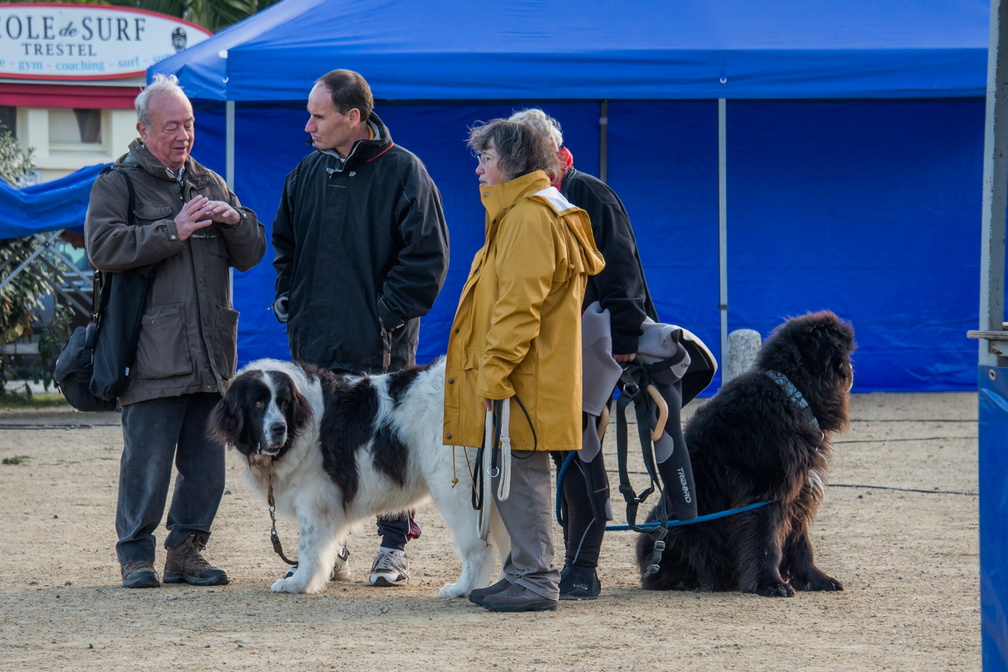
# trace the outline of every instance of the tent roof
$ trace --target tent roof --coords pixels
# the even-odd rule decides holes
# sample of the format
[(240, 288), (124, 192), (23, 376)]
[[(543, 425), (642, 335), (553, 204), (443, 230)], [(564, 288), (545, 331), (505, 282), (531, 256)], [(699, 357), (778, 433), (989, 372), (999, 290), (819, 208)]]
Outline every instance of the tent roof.
[(990, 4), (985, 0), (760, 0), (639, 0), (619, 2), (608, 0), (511, 0), (499, 3), (476, 3), (464, 0), (286, 0), (148, 69), (151, 73), (176, 73), (191, 99), (245, 101), (303, 101), (316, 77), (333, 68), (349, 68), (365, 74), (378, 100), (902, 98), (983, 96), (985, 91)]

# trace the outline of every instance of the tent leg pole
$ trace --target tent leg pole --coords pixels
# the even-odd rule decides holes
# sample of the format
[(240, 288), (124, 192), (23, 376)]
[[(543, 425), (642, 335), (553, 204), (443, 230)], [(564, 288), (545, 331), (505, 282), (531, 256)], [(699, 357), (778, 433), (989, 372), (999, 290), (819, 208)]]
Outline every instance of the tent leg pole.
[[(226, 182), (229, 188), (234, 192), (235, 178), (235, 101), (226, 101), (225, 106), (225, 164)], [(228, 287), (229, 301), (233, 305), (234, 268), (228, 268)]]
[(599, 179), (607, 183), (607, 160), (608, 148), (607, 144), (608, 140), (608, 102), (604, 100), (600, 102), (600, 119), (599, 123), (600, 135), (600, 150)]
[(722, 98), (718, 100), (718, 200), (719, 222), (719, 295), (720, 331), (720, 368), (722, 372), (727, 361), (728, 339), (728, 289), (727, 266), (727, 199), (726, 184), (727, 180), (726, 167), (726, 100)]
[[(1008, 162), (1005, 158), (1008, 153), (1008, 45), (1001, 42), (999, 33), (1004, 33), (1008, 26), (1002, 24), (1008, 17), (998, 15), (1006, 11), (1006, 1), (993, 0), (992, 6), (991, 29), (986, 108), (986, 122), (984, 147), (981, 270), (980, 303), (980, 331), (995, 332), (1004, 330), (1004, 301), (1006, 213), (1007, 209), (1005, 187), (1008, 182)], [(986, 339), (979, 339), (979, 365), (1004, 366), (1008, 361), (1004, 357), (1005, 347)]]
[(978, 459), (981, 637), (982, 669), (986, 672), (1005, 672), (1008, 668), (1008, 628), (1004, 616), (1008, 598), (1008, 584), (1004, 572), (1008, 551), (1004, 522), (1007, 514), (1005, 476), (1008, 471), (1008, 440), (1005, 435), (1008, 424), (1008, 336), (1004, 326), (1006, 203), (1005, 187), (1008, 182), (1008, 0), (992, 0), (988, 60), (984, 151), (979, 333), (969, 335), (979, 337), (978, 394)]

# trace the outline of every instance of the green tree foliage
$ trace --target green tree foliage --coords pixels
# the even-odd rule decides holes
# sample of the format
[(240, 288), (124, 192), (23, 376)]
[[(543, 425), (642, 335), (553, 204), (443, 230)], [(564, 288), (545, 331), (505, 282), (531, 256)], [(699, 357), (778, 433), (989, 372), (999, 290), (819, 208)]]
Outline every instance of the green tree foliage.
[(244, 19), (275, 3), (279, 0), (110, 0), (110, 4), (134, 7), (178, 17), (212, 31), (217, 32)]
[[(65, 4), (86, 4), (131, 7), (177, 17), (216, 33), (278, 2), (280, 0), (60, 0)], [(34, 4), (51, 2), (53, 0), (21, 0)]]
[(0, 124), (0, 179), (11, 185), (18, 186), (33, 172), (34, 168), (31, 156), (34, 149), (23, 150), (18, 142), (6, 127)]

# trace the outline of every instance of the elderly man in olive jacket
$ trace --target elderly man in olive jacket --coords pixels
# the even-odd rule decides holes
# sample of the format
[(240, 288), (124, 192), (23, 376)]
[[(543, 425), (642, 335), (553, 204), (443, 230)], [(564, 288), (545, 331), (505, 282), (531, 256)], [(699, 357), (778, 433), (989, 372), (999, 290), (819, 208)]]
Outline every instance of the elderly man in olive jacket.
[[(147, 293), (134, 363), (120, 400), (124, 440), (116, 520), (118, 539), (116, 548), (124, 587), (156, 587), (160, 583), (155, 567), (155, 532), (164, 512), (174, 462), (178, 472), (167, 520), (165, 582), (215, 586), (229, 582), (226, 571), (212, 566), (201, 556), (223, 493), (225, 471), (224, 448), (207, 438), (206, 419), (235, 372), (238, 313), (232, 309), (229, 288), (229, 267), (245, 271), (258, 263), (265, 251), (265, 233), (254, 212), (242, 206), (221, 177), (189, 157), (195, 137), (192, 106), (174, 78), (159, 76), (136, 99), (140, 139), (131, 143), (128, 154), (94, 183), (85, 225), (86, 250), (95, 269), (115, 273), (153, 264), (155, 277)], [(129, 213), (130, 185), (133, 190), (134, 211)]]

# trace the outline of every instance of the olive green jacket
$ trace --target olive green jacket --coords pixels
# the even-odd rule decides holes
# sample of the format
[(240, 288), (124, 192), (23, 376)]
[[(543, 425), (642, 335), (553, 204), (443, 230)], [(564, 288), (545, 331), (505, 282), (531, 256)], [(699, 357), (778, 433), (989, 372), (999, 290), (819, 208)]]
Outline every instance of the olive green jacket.
[[(137, 139), (113, 170), (98, 177), (93, 186), (85, 224), (85, 246), (93, 267), (112, 273), (155, 263), (155, 277), (147, 295), (135, 360), (126, 389), (120, 397), (120, 405), (197, 392), (222, 393), (236, 366), (238, 313), (233, 309), (230, 297), (229, 267), (245, 271), (257, 264), (266, 250), (264, 229), (251, 209), (243, 208), (220, 176), (188, 158), (179, 183)], [(179, 239), (174, 219), (185, 203), (198, 195), (227, 202), (243, 216), (235, 227), (215, 223), (194, 233), (185, 242)], [(128, 215), (129, 191), (120, 169), (128, 173), (136, 192), (133, 224)]]

